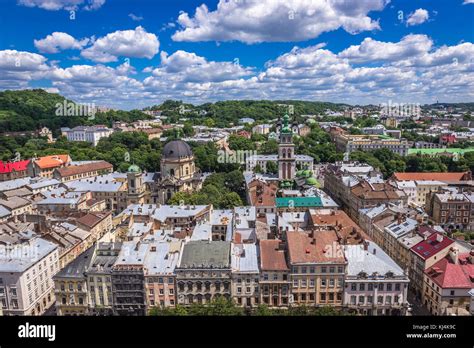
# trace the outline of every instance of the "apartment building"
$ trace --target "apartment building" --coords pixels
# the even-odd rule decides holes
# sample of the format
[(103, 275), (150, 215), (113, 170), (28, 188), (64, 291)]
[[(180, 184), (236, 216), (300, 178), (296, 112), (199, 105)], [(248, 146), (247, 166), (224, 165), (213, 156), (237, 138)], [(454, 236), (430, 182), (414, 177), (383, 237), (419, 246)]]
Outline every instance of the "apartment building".
[(144, 276), (147, 308), (158, 307), (162, 308), (167, 307), (174, 307), (177, 303), (177, 299), (176, 278), (175, 269), (178, 263), (181, 250), (183, 245), (182, 242), (175, 241), (173, 242), (150, 242), (148, 252), (146, 256), (144, 267), (145, 267)]
[(113, 172), (113, 165), (105, 161), (95, 161), (83, 164), (75, 165), (71, 165), (64, 167), (60, 168), (56, 168), (53, 172), (53, 178), (61, 182), (65, 182), (93, 177), (106, 174)]
[(407, 156), (410, 145), (406, 139), (399, 139), (384, 135), (352, 135), (345, 132), (347, 131), (331, 129), (329, 133), (333, 142), (335, 142), (337, 151), (350, 153), (354, 151), (373, 151), (379, 149), (386, 148), (393, 152), (403, 156)]
[(191, 241), (185, 244), (179, 264), (176, 268), (176, 279), (178, 286), (178, 303), (184, 305), (189, 305), (193, 303), (208, 303), (217, 297), (222, 296), (227, 299), (231, 299), (231, 243), (226, 241), (208, 241), (200, 240), (198, 241)]
[(289, 307), (290, 287), (289, 268), (287, 264), (287, 259), (285, 249), (285, 244), (280, 240), (274, 239), (276, 240), (261, 240), (259, 244), (260, 260), (260, 302), (270, 307)]
[(0, 182), (5, 181), (12, 180), (25, 177), (27, 176), (27, 168), (30, 160), (23, 160), (12, 162), (4, 162), (0, 160)]
[(362, 245), (350, 245), (344, 246), (344, 251), (347, 262), (347, 272), (345, 276), (344, 306), (350, 312), (365, 315), (405, 315), (408, 307), (407, 296), (409, 281), (408, 275), (374, 242), (368, 241)]
[(144, 280), (144, 265), (146, 254), (148, 250), (148, 244), (139, 242), (129, 241), (123, 243), (119, 254), (112, 268), (112, 274), (111, 278), (112, 284), (112, 293), (113, 313), (125, 316), (144, 316), (146, 313), (146, 302)]
[(463, 192), (460, 190), (447, 190), (443, 192), (434, 192), (429, 195), (426, 204), (426, 210), (433, 222), (442, 226), (446, 230), (474, 230), (474, 195), (471, 191)]
[(71, 164), (71, 159), (69, 155), (65, 154), (61, 154), (59, 155), (53, 155), (40, 157), (32, 160), (28, 163), (27, 170), (27, 175), (31, 177), (38, 177), (49, 178), (49, 179), (53, 178), (53, 174), (55, 169), (67, 166)]
[(59, 270), (59, 257), (57, 245), (41, 238), (29, 230), (11, 235), (0, 234), (0, 254), (1, 258), (0, 267), (0, 303), (4, 315), (41, 315), (55, 302), (54, 287), (52, 278)]
[(89, 307), (87, 290), (87, 277), (85, 273), (90, 263), (94, 251), (94, 247), (91, 247), (78, 256), (66, 266), (57, 273), (53, 278), (55, 290), (57, 315), (61, 316), (66, 315), (85, 315), (89, 314)]
[(260, 298), (259, 287), (259, 268), (257, 246), (256, 244), (246, 244), (232, 243), (231, 250), (231, 266), (232, 296), (235, 303), (240, 306), (251, 308), (258, 306)]
[(460, 253), (457, 248), (452, 247), (447, 255), (424, 271), (424, 277), (422, 299), (423, 303), (433, 315), (471, 315), (474, 313), (473, 302), (473, 297), (474, 279), (473, 275), (474, 269), (474, 251), (472, 250), (468, 253)]
[(87, 286), (89, 309), (89, 313), (92, 315), (113, 315), (114, 313), (112, 274), (112, 268), (118, 258), (122, 244), (120, 243), (97, 243), (94, 247), (90, 262), (85, 272), (87, 279)]
[(453, 245), (454, 241), (448, 237), (438, 232), (428, 236), (422, 241), (418, 243), (411, 248), (411, 262), (409, 271), (409, 275), (413, 290), (417, 296), (422, 297), (425, 271), (447, 255), (450, 249)]
[(343, 303), (344, 279), (346, 264), (347, 264), (342, 247), (339, 243), (339, 238), (334, 230), (323, 230), (311, 232), (291, 232), (287, 234), (288, 252), (288, 260), (290, 265), (291, 301), (291, 305), (328, 306), (341, 307)]

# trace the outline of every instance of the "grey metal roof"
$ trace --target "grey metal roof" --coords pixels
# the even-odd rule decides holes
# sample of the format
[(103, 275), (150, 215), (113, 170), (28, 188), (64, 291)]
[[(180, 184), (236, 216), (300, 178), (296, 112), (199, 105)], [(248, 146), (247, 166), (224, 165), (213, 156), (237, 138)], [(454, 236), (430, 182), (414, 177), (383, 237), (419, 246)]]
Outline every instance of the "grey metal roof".
[[(13, 246), (8, 246), (8, 252), (5, 245), (0, 245), (0, 272), (23, 272), (56, 249), (57, 245), (42, 238), (39, 238), (29, 233), (29, 239), (26, 243), (17, 244)], [(27, 238), (27, 233), (22, 236)]]
[(178, 159), (184, 157), (189, 157), (193, 156), (193, 153), (190, 147), (187, 143), (182, 140), (175, 140), (167, 143), (163, 148), (162, 153), (162, 157), (165, 159)]
[(259, 273), (259, 266), (257, 254), (258, 247), (254, 244), (236, 244), (232, 243), (232, 254), (231, 258), (232, 270), (234, 272)]
[(212, 267), (217, 268), (230, 268), (230, 255), (231, 243), (226, 241), (189, 241), (184, 247), (182, 256), (179, 268), (208, 268)]
[(363, 245), (348, 245), (344, 246), (345, 255), (348, 261), (347, 272), (348, 276), (356, 276), (360, 273), (363, 272), (370, 276), (374, 273), (376, 273), (380, 276), (384, 276), (386, 273), (391, 272), (396, 276), (403, 276), (404, 272), (402, 268), (397, 265), (375, 242), (368, 242), (368, 247), (365, 251)]
[(94, 251), (94, 247), (91, 247), (85, 251), (77, 257), (54, 276), (53, 278), (83, 278), (86, 270), (91, 262)]

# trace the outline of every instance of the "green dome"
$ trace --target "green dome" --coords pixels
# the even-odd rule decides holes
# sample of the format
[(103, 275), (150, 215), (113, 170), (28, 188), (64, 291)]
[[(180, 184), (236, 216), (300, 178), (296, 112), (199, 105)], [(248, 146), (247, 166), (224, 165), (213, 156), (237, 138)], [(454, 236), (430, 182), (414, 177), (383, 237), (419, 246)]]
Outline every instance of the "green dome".
[(130, 172), (139, 173), (141, 172), (140, 168), (136, 165), (132, 164), (134, 165), (129, 166), (128, 170), (126, 171)]
[(313, 177), (309, 177), (311, 178), (306, 179), (305, 183), (308, 185), (314, 185), (312, 186), (318, 185), (318, 181)]

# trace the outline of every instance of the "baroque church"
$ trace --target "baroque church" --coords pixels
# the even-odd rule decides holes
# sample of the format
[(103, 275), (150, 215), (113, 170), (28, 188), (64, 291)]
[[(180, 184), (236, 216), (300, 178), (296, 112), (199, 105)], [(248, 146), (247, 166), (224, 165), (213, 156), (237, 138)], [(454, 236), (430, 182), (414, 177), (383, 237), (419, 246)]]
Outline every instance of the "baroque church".
[(191, 148), (187, 143), (182, 140), (174, 140), (169, 142), (163, 147), (159, 173), (143, 173), (138, 166), (134, 165), (130, 166), (127, 173), (128, 192), (127, 199), (129, 204), (149, 203), (158, 204), (165, 204), (176, 192), (186, 192), (190, 193), (200, 190), (205, 177), (196, 167), (193, 153)]

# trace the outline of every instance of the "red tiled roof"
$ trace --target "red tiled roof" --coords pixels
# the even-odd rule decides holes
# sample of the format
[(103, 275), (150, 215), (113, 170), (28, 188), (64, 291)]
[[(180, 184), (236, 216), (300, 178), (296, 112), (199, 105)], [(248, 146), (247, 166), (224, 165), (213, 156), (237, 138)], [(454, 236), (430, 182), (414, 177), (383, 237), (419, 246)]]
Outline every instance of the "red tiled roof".
[(261, 240), (260, 243), (261, 269), (268, 271), (287, 271), (288, 267), (286, 261), (285, 254), (284, 250), (280, 250), (279, 247), (280, 240)]
[(449, 255), (444, 258), (425, 271), (431, 280), (442, 288), (474, 288), (474, 265), (471, 260), (469, 253), (467, 253), (458, 255), (458, 263), (454, 263)]
[(436, 173), (431, 172), (427, 173), (423, 172), (417, 172), (407, 173), (397, 172), (392, 175), (398, 181), (424, 180), (447, 181), (453, 181), (470, 180), (470, 172), (453, 172), (449, 173), (439, 172), (434, 172)]
[(345, 261), (344, 255), (342, 249), (334, 250), (334, 253), (329, 253), (327, 249), (331, 252), (334, 245), (336, 249), (340, 247), (337, 236), (335, 231), (328, 230), (324, 231), (318, 231), (311, 234), (303, 232), (287, 232), (288, 250), (291, 263), (344, 263)]
[(427, 239), (420, 242), (412, 247), (411, 250), (412, 251), (423, 259), (425, 260), (435, 255), (449, 246), (455, 242), (452, 239), (440, 233), (434, 233), (427, 238)]
[(74, 165), (60, 168), (56, 169), (58, 173), (61, 177), (66, 177), (74, 175), (82, 174), (90, 172), (97, 171), (113, 169), (113, 165), (108, 162), (104, 161), (99, 161), (97, 162), (90, 163), (79, 165)]
[(6, 162), (6, 163), (0, 160), (0, 174), (10, 173), (13, 171), (25, 171), (27, 168), (28, 164), (31, 160), (25, 160), (14, 162)]
[(40, 168), (44, 169), (48, 168), (52, 168), (59, 167), (63, 165), (69, 163), (70, 159), (69, 155), (65, 154), (61, 155), (57, 155), (45, 156), (41, 157), (36, 160), (35, 159), (35, 164)]
[(328, 213), (323, 211), (315, 211), (311, 213), (311, 223), (314, 227), (323, 226), (330, 226), (339, 233), (343, 240), (343, 244), (350, 245), (354, 245), (361, 244), (365, 240), (370, 240), (370, 238), (343, 210), (332, 210)]

